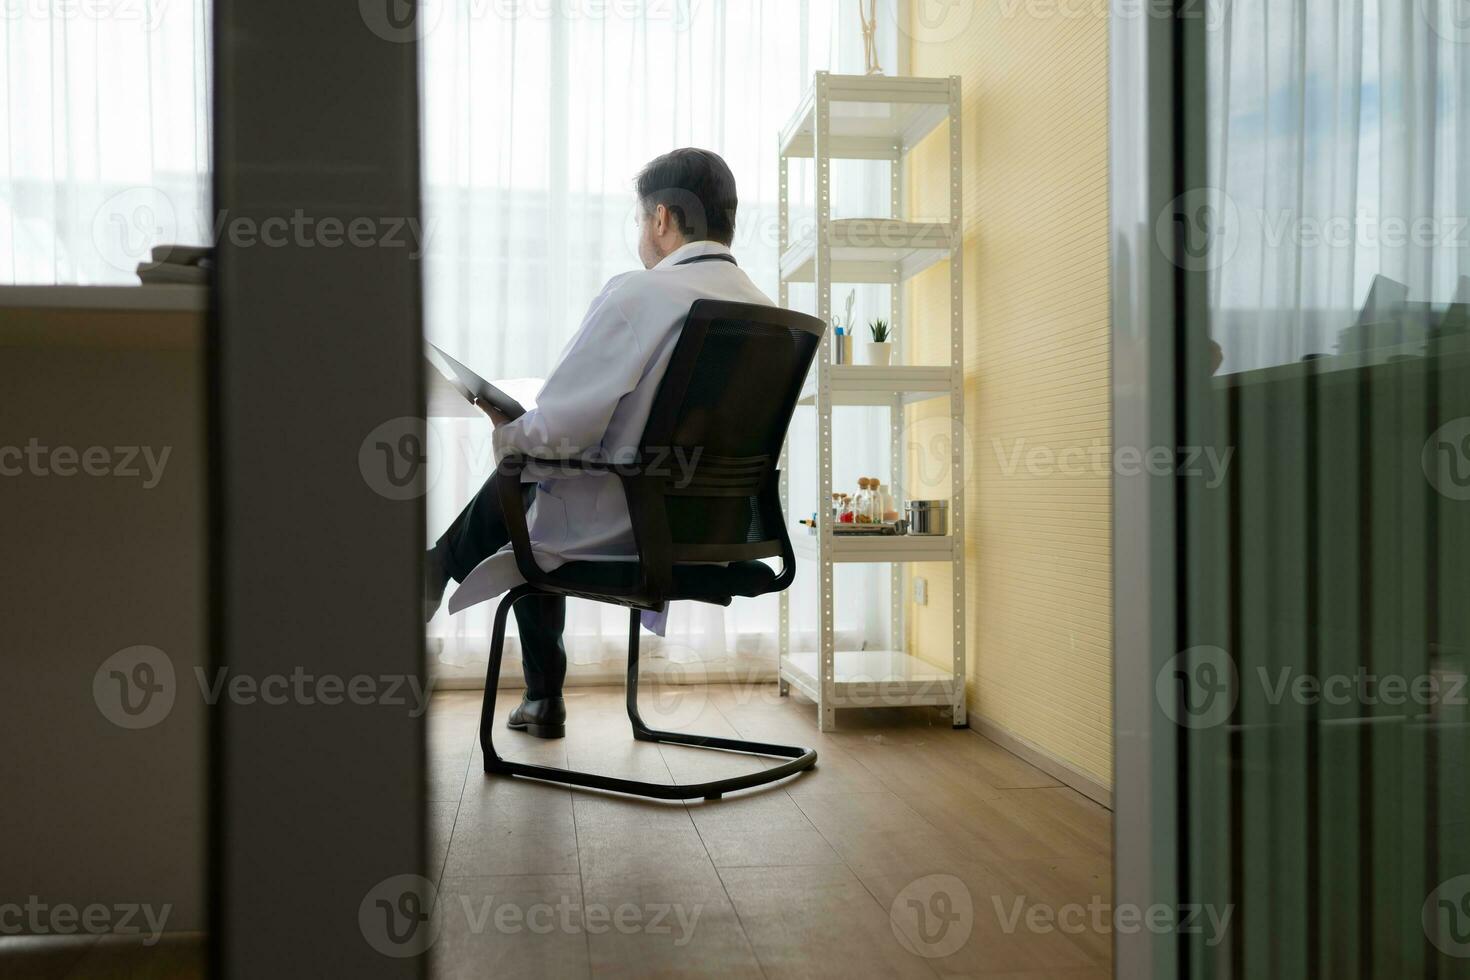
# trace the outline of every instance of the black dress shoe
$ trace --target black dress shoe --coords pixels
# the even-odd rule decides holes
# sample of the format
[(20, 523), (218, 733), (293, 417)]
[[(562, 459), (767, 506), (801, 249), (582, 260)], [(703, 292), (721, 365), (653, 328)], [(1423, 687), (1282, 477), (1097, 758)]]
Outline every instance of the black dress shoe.
[(522, 702), (509, 716), (507, 727), (514, 730), (524, 731), (533, 736), (540, 738), (551, 739), (564, 737), (566, 714), (564, 699), (560, 696), (537, 699), (522, 698)]

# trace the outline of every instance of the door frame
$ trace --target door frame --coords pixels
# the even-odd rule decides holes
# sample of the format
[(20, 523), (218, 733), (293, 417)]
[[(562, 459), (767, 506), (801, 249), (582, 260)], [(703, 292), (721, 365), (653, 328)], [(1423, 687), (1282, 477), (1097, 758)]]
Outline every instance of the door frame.
[[(1205, 18), (1195, 0), (1172, 0), (1173, 17), (1159, 16), (1163, 6), (1113, 0), (1110, 21), (1110, 184), (1112, 340), (1112, 445), (1147, 452), (1154, 446), (1180, 452), (1186, 352), (1185, 331), (1207, 331), (1206, 274), (1175, 261), (1180, 211), (1189, 204), (1189, 191), (1206, 187)], [(1147, 909), (1158, 903), (1176, 909), (1188, 891), (1183, 854), (1187, 796), (1181, 792), (1185, 729), (1166, 718), (1156, 697), (1156, 680), (1187, 634), (1180, 591), (1182, 498), (1177, 477), (1144, 471), (1113, 476), (1113, 582), (1114, 908)], [(1114, 932), (1114, 976), (1168, 979), (1189, 975), (1182, 947), (1173, 933)]]

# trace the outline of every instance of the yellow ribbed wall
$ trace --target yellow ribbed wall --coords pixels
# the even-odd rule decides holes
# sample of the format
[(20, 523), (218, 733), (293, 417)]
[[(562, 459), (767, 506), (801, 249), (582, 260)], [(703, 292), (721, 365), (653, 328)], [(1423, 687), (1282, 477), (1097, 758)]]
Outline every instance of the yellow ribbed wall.
[[(969, 709), (1101, 784), (1111, 786), (1110, 425), (1107, 22), (1103, 15), (1061, 16), (1065, 6), (977, 1), (962, 35), (942, 43), (912, 42), (910, 73), (917, 76), (961, 76), (963, 82), (965, 419), (968, 435), (966, 603)], [(944, 263), (915, 280), (908, 295), (907, 361), (930, 364), (947, 360), (949, 276)], [(909, 647), (938, 664), (950, 659), (949, 568), (925, 565), (912, 569), (929, 580), (928, 605), (909, 607)], [(913, 152), (908, 172), (909, 213), (917, 217), (947, 216), (948, 136), (943, 128)], [(932, 403), (910, 410), (912, 423), (948, 408)], [(1045, 457), (1072, 449), (1066, 471)]]

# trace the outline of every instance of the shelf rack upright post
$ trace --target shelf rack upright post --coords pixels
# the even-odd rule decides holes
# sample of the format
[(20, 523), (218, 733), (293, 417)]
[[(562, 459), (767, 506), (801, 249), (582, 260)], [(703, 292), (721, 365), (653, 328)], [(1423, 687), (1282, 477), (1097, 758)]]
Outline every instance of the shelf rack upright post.
[[(904, 321), (902, 285), (940, 260), (950, 262), (949, 362), (945, 365), (876, 367), (833, 363), (833, 338), (828, 331), (801, 402), (816, 409), (817, 534), (797, 537), (799, 556), (816, 561), (819, 590), (817, 650), (809, 654), (791, 650), (790, 593), (780, 596), (778, 690), (785, 697), (793, 685), (817, 703), (820, 730), (833, 731), (839, 706), (948, 705), (954, 726), (965, 726), (963, 280), (961, 90), (959, 78), (899, 78), (818, 73), (780, 139), (779, 184), (780, 304), (788, 306), (792, 282), (812, 282), (816, 290), (816, 315), (830, 324), (834, 282), (890, 285), (890, 322), (897, 354)], [(835, 535), (831, 511), (834, 405), (876, 405), (890, 408), (890, 484), (902, 485), (904, 410), (918, 401), (949, 398), (950, 527), (947, 535), (930, 537), (850, 537)], [(903, 575), (896, 566), (890, 578), (890, 650), (838, 651), (835, 619), (833, 565), (842, 562), (906, 563), (949, 562), (951, 569), (952, 661), (946, 670), (905, 652)], [(941, 123), (949, 122), (949, 212), (947, 222), (911, 222), (903, 217), (903, 165), (908, 152)], [(890, 217), (885, 219), (832, 219), (832, 162), (835, 158), (890, 162)], [(791, 166), (794, 157), (813, 160), (815, 216), (810, 232), (795, 235), (791, 220)], [(781, 495), (790, 515), (789, 453), (782, 450)]]

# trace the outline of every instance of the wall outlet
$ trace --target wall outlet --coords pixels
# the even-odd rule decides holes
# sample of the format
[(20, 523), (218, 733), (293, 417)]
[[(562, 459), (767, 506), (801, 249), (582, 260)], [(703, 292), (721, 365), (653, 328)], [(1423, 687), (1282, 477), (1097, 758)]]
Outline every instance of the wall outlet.
[(915, 577), (913, 580), (913, 602), (917, 605), (922, 606), (927, 605), (927, 580), (922, 577)]

